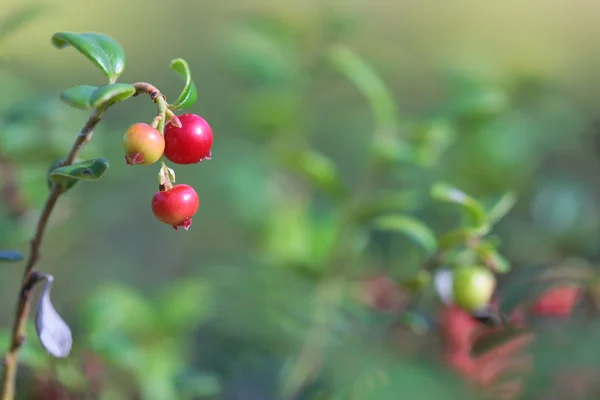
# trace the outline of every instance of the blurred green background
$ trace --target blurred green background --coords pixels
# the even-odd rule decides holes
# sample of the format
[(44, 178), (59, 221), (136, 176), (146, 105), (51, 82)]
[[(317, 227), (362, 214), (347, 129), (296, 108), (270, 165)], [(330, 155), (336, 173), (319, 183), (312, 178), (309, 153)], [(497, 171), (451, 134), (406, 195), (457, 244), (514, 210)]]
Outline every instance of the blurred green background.
[[(331, 160), (342, 184), (354, 188), (368, 169), (370, 144), (377, 127), (377, 111), (327, 56), (335, 45), (359, 55), (379, 76), (394, 100), (393, 114), (399, 119), (399, 134), (413, 146), (413, 162), (393, 163), (386, 175), (370, 181), (367, 196), (384, 191), (407, 190), (403, 207), (429, 224), (436, 233), (447, 231), (457, 222), (454, 210), (429, 199), (428, 188), (438, 180), (448, 181), (477, 198), (488, 199), (510, 190), (519, 197), (516, 206), (497, 227), (502, 252), (516, 271), (578, 257), (592, 264), (598, 260), (600, 219), (600, 128), (597, 122), (600, 52), (595, 39), (600, 33), (600, 6), (587, 2), (485, 2), (466, 0), (444, 2), (332, 0), (328, 1), (124, 1), (80, 2), (59, 0), (43, 3), (44, 11), (0, 41), (0, 127), (3, 183), (13, 174), (24, 200), (16, 206), (6, 199), (0, 205), (0, 247), (25, 251), (39, 210), (46, 196), (46, 166), (66, 153), (87, 115), (58, 101), (60, 91), (78, 84), (102, 85), (104, 77), (73, 49), (56, 50), (49, 39), (57, 31), (100, 31), (116, 39), (125, 49), (128, 63), (121, 82), (151, 81), (171, 99), (178, 95), (183, 81), (168, 68), (170, 60), (181, 56), (189, 62), (200, 97), (189, 111), (203, 116), (214, 130), (213, 159), (200, 165), (175, 166), (178, 181), (195, 187), (202, 202), (188, 233), (156, 222), (149, 208), (159, 166), (127, 167), (121, 147), (122, 133), (135, 122), (151, 122), (156, 108), (142, 95), (110, 108), (84, 155), (107, 158), (112, 167), (98, 183), (83, 183), (60, 199), (43, 246), (40, 269), (54, 275), (53, 302), (74, 331), (75, 347), (72, 362), (48, 362), (34, 337), (28, 343), (27, 363), (79, 392), (91, 391), (78, 366), (96, 352), (109, 372), (101, 378), (103, 398), (180, 399), (272, 399), (277, 379), (306, 342), (319, 283), (327, 268), (329, 243), (341, 201), (327, 192), (335, 186), (330, 179), (322, 191), (307, 183), (279, 159), (283, 149), (309, 145)], [(469, 398), (463, 383), (430, 354), (397, 354), (398, 360), (381, 359), (382, 333), (391, 322), (352, 303), (332, 321), (343, 350), (327, 357), (331, 369), (316, 381), (328, 389), (302, 398), (410, 399)], [(424, 255), (404, 238), (375, 237), (348, 274), (355, 278), (384, 270), (398, 280), (414, 275)], [(355, 379), (347, 364), (379, 365), (397, 386), (379, 394), (334, 394)], [(10, 327), (21, 269), (19, 264), (0, 269), (1, 327)], [(0, 17), (7, 17), (28, 4), (22, 0), (3, 0)], [(587, 354), (596, 354), (600, 348), (586, 342)]]

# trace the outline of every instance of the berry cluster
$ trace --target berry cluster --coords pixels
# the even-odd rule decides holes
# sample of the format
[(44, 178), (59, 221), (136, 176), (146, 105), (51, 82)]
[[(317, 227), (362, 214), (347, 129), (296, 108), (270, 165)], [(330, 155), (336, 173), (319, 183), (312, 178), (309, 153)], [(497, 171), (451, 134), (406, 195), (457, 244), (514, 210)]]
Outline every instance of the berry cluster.
[[(164, 135), (157, 128), (157, 120), (150, 125), (143, 123), (137, 123), (131, 126), (125, 133), (123, 137), (123, 146), (125, 153), (125, 159), (128, 165), (147, 165), (154, 164), (164, 156), (168, 160), (176, 164), (195, 164), (211, 158), (211, 149), (213, 141), (213, 135), (211, 127), (202, 117), (194, 114), (185, 114), (173, 118), (164, 126)], [(162, 160), (162, 165), (159, 175), (159, 190), (152, 198), (152, 210), (155, 216), (159, 221), (172, 226), (177, 230), (180, 226), (187, 230), (191, 225), (193, 216), (199, 208), (199, 196), (193, 188), (184, 184), (173, 185), (174, 173)]]

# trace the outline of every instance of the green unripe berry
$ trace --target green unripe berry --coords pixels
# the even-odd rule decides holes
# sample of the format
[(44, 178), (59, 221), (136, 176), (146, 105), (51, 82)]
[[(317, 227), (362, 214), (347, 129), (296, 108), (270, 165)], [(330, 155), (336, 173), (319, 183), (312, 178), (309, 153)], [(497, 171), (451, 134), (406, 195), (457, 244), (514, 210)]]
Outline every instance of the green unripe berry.
[(472, 312), (483, 308), (489, 304), (496, 285), (496, 281), (492, 272), (488, 269), (478, 266), (465, 266), (454, 269), (452, 283), (454, 303), (459, 307), (467, 311)]

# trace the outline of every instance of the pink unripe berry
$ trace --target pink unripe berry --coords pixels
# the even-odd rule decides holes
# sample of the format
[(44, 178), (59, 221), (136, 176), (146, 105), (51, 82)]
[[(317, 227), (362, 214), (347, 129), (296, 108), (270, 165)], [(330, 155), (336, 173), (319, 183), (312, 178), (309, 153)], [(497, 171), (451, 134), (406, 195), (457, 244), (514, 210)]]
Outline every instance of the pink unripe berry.
[(126, 162), (130, 165), (141, 164), (147, 165), (152, 164), (159, 160), (163, 153), (165, 148), (165, 141), (163, 135), (156, 129), (145, 123), (136, 123), (127, 129), (123, 137), (123, 146), (125, 153)]

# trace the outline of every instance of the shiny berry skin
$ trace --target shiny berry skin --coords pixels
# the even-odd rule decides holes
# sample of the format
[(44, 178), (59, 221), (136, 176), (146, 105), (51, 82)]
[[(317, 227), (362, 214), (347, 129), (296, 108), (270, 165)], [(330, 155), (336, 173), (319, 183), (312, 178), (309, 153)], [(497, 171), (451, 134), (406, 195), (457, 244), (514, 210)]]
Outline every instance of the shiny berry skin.
[(140, 164), (148, 165), (154, 163), (159, 160), (163, 153), (165, 148), (165, 141), (163, 136), (158, 130), (147, 124), (143, 123), (136, 123), (127, 129), (123, 137), (123, 148), (126, 154), (125, 157), (127, 164), (131, 165)]
[(170, 122), (166, 124), (164, 132), (165, 138), (165, 157), (172, 162), (178, 164), (194, 164), (211, 158), (211, 149), (213, 141), (213, 133), (209, 124), (200, 116), (193, 114), (183, 114), (178, 117), (182, 125), (180, 128), (175, 126)]
[(477, 266), (462, 266), (453, 270), (453, 294), (454, 304), (463, 310), (471, 312), (482, 309), (488, 305), (491, 299), (496, 283), (493, 273), (488, 269)]
[(172, 226), (176, 231), (180, 226), (187, 230), (191, 225), (192, 221), (192, 217), (197, 211), (199, 207), (199, 198), (195, 190), (190, 186), (183, 184), (178, 184), (167, 190), (158, 192), (153, 196), (152, 203), (152, 210), (155, 216), (159, 221)]

